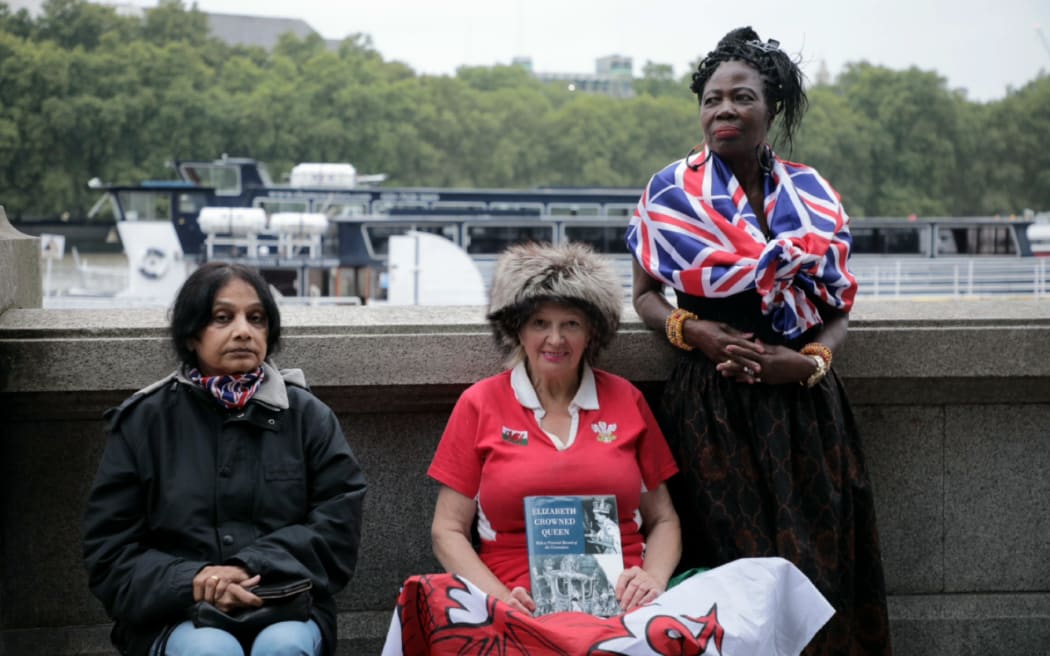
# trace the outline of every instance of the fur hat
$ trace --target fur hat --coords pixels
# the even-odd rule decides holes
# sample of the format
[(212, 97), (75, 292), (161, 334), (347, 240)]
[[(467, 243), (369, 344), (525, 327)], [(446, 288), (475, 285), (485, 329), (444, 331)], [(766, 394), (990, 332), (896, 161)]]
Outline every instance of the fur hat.
[(518, 334), (521, 328), (542, 303), (551, 301), (575, 307), (583, 311), (589, 319), (593, 332), (586, 354), (589, 362), (594, 362), (599, 351), (613, 339), (618, 328), (624, 300), (623, 286), (609, 261), (584, 244), (571, 242), (560, 246), (529, 243), (510, 247), (502, 254), (497, 262), (490, 290), (489, 320), (497, 342), (505, 351), (512, 352), (520, 346)]

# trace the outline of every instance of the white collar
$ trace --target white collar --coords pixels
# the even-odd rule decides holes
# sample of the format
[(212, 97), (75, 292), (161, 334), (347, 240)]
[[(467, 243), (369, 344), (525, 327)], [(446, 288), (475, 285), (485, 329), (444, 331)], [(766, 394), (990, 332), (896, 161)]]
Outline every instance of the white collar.
[[(541, 403), (528, 375), (524, 360), (516, 365), (511, 372), (511, 385), (517, 400), (521, 405), (534, 411), (544, 412)], [(585, 360), (583, 367), (579, 387), (570, 405), (570, 412), (574, 409), (597, 410), (599, 406), (593, 370)]]

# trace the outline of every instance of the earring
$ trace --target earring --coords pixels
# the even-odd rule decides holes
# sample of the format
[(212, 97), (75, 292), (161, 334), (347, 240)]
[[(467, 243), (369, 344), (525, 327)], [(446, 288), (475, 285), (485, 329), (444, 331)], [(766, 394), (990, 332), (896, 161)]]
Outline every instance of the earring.
[[(701, 166), (707, 163), (707, 161), (712, 157), (713, 152), (709, 150), (703, 161), (692, 164), (687, 164), (688, 168), (694, 172), (698, 171)], [(698, 151), (699, 149), (704, 147), (704, 143), (702, 143), (695, 146), (690, 150), (685, 159), (687, 163)]]
[(761, 170), (766, 174), (770, 173), (772, 170), (774, 162), (774, 155), (771, 147), (767, 142), (759, 147), (757, 155), (759, 165)]

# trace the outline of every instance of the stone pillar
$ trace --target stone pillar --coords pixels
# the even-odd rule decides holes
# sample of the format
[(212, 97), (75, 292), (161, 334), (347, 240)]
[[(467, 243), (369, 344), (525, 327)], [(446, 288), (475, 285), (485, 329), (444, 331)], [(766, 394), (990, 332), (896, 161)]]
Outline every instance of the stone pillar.
[(13, 307), (26, 308), (42, 308), (42, 284), (40, 270), (40, 254), (39, 239), (19, 232), (9, 223), (4, 209), (0, 205), (0, 314)]

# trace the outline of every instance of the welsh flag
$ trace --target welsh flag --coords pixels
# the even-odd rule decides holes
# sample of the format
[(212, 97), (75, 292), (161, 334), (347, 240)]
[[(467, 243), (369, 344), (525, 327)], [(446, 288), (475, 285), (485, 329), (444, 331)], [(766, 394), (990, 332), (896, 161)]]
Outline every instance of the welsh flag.
[(453, 574), (420, 575), (408, 578), (401, 591), (381, 656), (447, 655), (452, 656), (687, 656), (743, 656), (748, 655), (797, 656), (835, 611), (801, 571), (783, 558), (744, 558), (691, 577), (647, 605), (624, 614), (605, 619), (578, 612), (565, 612), (536, 617), (517, 611), (482, 592), (470, 582)]

